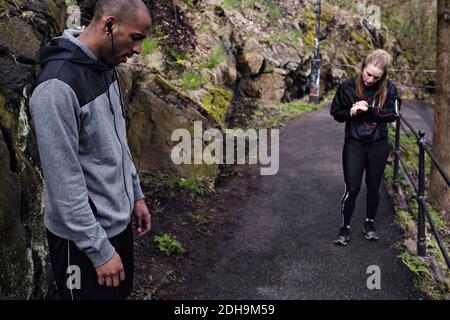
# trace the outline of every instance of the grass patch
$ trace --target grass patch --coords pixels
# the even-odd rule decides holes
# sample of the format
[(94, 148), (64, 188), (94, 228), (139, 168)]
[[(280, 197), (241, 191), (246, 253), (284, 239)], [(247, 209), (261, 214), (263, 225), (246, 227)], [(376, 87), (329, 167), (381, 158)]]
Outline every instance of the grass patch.
[(166, 233), (161, 235), (157, 235), (154, 237), (154, 241), (157, 245), (160, 251), (164, 253), (169, 256), (175, 253), (177, 254), (181, 254), (185, 251), (181, 244), (176, 238), (177, 237)]
[(207, 63), (201, 65), (200, 68), (206, 68), (210, 70), (214, 69), (216, 67), (221, 63), (227, 59), (227, 54), (224, 48), (222, 47), (216, 47), (213, 51), (211, 57), (210, 55), (209, 59)]
[(176, 187), (184, 189), (192, 193), (192, 194), (202, 196), (206, 194), (209, 190), (196, 180), (191, 178), (185, 178), (177, 176), (171, 179), (169, 183), (172, 187)]
[(203, 223), (208, 221), (208, 218), (205, 216), (201, 214), (196, 214), (192, 212), (188, 212), (187, 215), (191, 220), (197, 223)]
[(142, 41), (142, 54), (145, 56), (154, 53), (158, 48), (158, 44), (156, 39), (151, 38), (147, 38)]
[(281, 8), (271, 0), (265, 0), (265, 6), (269, 15), (269, 17), (273, 20), (275, 20), (280, 19), (283, 13)]
[(292, 30), (292, 31), (281, 34), (271, 34), (266, 40), (269, 45), (272, 45), (279, 42), (287, 44), (293, 45), (296, 47), (300, 45), (299, 39), (301, 38), (301, 32), (297, 30)]
[(160, 215), (164, 214), (165, 210), (165, 208), (163, 207), (157, 207), (154, 211), (155, 214)]
[[(426, 245), (427, 257), (421, 257), (417, 256), (415, 247), (413, 251), (405, 245), (405, 251), (399, 255), (403, 263), (415, 274), (415, 285), (422, 293), (434, 299), (448, 299), (450, 295), (450, 273), (430, 227), (427, 221), (426, 240)], [(417, 243), (417, 229), (418, 205), (414, 191), (400, 170), (399, 179), (399, 183), (403, 191), (404, 196), (401, 202), (406, 203), (407, 207), (402, 209), (396, 206), (396, 215), (395, 222), (404, 232), (405, 242)], [(410, 175), (415, 179), (418, 174), (418, 155), (419, 149), (415, 137), (407, 135), (401, 131), (400, 140), (400, 146), (401, 156)], [(448, 237), (449, 231), (445, 220), (441, 213), (433, 208), (431, 204), (427, 202), (427, 208), (437, 228), (442, 236), (446, 248), (449, 248), (448, 243)], [(387, 182), (392, 182), (393, 178), (393, 171), (392, 166), (387, 166), (384, 175)], [(398, 202), (400, 195), (395, 193), (389, 183), (389, 191), (394, 199), (394, 202)], [(428, 177), (431, 167), (431, 161), (426, 154), (426, 176)], [(395, 134), (395, 130), (389, 126), (389, 140), (394, 142)], [(445, 275), (446, 280), (443, 280), (436, 276), (436, 268), (442, 270), (438, 272)]]
[(175, 64), (180, 65), (185, 65), (187, 60), (189, 59), (190, 55), (188, 52), (172, 47), (168, 46), (164, 48), (165, 52), (171, 61), (172, 60)]
[(192, 70), (187, 70), (183, 72), (182, 78), (182, 82), (181, 87), (184, 89), (190, 90), (194, 90), (200, 88), (202, 84), (202, 78), (199, 72)]
[(253, 128), (257, 129), (262, 128), (277, 128), (285, 126), (285, 122), (309, 112), (320, 109), (329, 104), (334, 96), (335, 91), (330, 91), (319, 104), (315, 104), (307, 102), (307, 96), (303, 99), (285, 103), (272, 103), (251, 99), (242, 99), (236, 103), (230, 125), (244, 129), (249, 128)]

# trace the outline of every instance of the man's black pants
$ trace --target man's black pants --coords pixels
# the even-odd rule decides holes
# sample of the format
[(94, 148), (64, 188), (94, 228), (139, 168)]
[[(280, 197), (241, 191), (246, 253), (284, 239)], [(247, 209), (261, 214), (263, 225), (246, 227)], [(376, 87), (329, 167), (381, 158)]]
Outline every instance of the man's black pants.
[[(133, 238), (131, 226), (130, 224), (126, 230), (116, 236), (109, 239), (116, 251), (120, 255), (125, 271), (125, 280), (121, 282), (119, 287), (107, 287), (106, 283), (102, 286), (98, 284), (98, 277), (94, 266), (86, 254), (79, 250), (73, 242), (59, 237), (47, 230), (47, 236), (53, 273), (57, 287), (58, 292), (62, 300), (121, 300), (126, 299), (133, 289), (134, 268), (133, 245)], [(78, 271), (79, 269), (79, 282), (77, 282)], [(73, 267), (68, 270), (69, 265)]]

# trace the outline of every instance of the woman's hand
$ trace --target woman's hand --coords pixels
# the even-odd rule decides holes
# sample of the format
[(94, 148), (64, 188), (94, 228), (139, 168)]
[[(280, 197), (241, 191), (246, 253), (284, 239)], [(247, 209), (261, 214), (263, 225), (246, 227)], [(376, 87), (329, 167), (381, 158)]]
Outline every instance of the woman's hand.
[(354, 116), (360, 112), (366, 112), (368, 109), (368, 103), (365, 101), (359, 101), (355, 103), (354, 103), (351, 109), (350, 110), (350, 116)]

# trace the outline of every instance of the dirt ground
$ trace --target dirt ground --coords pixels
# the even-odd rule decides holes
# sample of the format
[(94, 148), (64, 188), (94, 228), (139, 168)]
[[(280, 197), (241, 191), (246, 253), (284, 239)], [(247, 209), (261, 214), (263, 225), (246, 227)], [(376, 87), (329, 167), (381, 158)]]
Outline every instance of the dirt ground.
[[(217, 182), (214, 192), (207, 192), (202, 196), (179, 188), (171, 191), (165, 186), (155, 191), (154, 184), (148, 182), (143, 184), (147, 204), (152, 212), (152, 229), (150, 233), (142, 238), (135, 237), (135, 289), (129, 299), (175, 299), (185, 295), (187, 286), (185, 276), (192, 273), (199, 274), (205, 274), (211, 261), (215, 259), (213, 249), (217, 244), (227, 239), (235, 224), (232, 214), (240, 203), (244, 203), (250, 194), (258, 191), (258, 186), (254, 179), (258, 173), (256, 166), (234, 166), (222, 169), (222, 173)], [(177, 240), (181, 243), (185, 252), (180, 254), (174, 253), (169, 256), (160, 251), (154, 240), (154, 236), (163, 233), (169, 233), (176, 236)], [(193, 212), (201, 218), (194, 221), (186, 213)], [(154, 213), (156, 207), (164, 207), (164, 213)], [(172, 199), (169, 194), (176, 193), (176, 198)], [(155, 181), (154, 176), (149, 181)], [(198, 268), (205, 268), (204, 272)]]

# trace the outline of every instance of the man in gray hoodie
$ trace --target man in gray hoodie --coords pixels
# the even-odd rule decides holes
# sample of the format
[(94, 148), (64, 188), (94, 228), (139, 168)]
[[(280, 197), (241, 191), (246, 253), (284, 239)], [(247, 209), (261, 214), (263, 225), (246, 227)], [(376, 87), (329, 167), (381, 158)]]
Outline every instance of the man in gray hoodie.
[(132, 223), (141, 237), (151, 229), (151, 218), (143, 196), (137, 171), (128, 146), (122, 96), (115, 67), (133, 55), (141, 53), (141, 44), (151, 25), (150, 13), (141, 0), (98, 0), (93, 19), (83, 32), (67, 29), (62, 36), (52, 40), (41, 52), (42, 71), (38, 79), (30, 101), (30, 109), (35, 128), (45, 184), (45, 221), (53, 272), (61, 299), (124, 299), (132, 292), (134, 263), (133, 254)]

